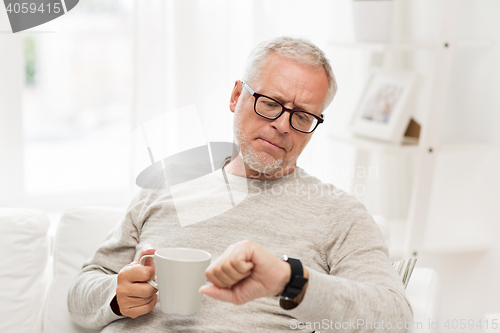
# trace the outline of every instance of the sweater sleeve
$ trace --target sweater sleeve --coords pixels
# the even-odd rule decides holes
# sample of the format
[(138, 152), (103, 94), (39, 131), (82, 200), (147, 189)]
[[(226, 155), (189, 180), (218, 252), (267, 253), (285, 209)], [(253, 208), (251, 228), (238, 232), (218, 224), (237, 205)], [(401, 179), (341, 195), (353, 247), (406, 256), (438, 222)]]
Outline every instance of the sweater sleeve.
[(122, 268), (133, 261), (136, 253), (136, 247), (139, 241), (141, 220), (148, 200), (148, 190), (142, 190), (131, 203), (124, 218), (117, 224), (91, 258), (84, 263), (83, 268), (69, 289), (67, 300), (69, 312), (73, 321), (84, 327), (94, 329), (101, 329), (113, 321), (125, 317), (116, 315), (112, 310), (110, 304), (116, 293), (117, 281), (117, 274)]
[(321, 273), (307, 267), (309, 274), (309, 281), (304, 297), (299, 305), (285, 312), (298, 320), (294, 323), (298, 327), (309, 327), (323, 332), (341, 329), (345, 332), (406, 332), (413, 319), (412, 309), (405, 295), (404, 287), (401, 280), (389, 261), (388, 250), (378, 227), (363, 205), (352, 198), (348, 198), (348, 204), (342, 213), (337, 215), (336, 227), (326, 233), (325, 245), (326, 259), (330, 274)]

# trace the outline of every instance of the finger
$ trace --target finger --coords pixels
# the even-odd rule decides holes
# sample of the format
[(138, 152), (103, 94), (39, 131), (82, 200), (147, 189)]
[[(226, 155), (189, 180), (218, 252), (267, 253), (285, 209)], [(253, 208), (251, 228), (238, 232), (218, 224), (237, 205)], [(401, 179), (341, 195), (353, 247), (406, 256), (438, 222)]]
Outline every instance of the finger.
[(129, 308), (138, 307), (149, 303), (156, 295), (157, 294), (146, 297), (141, 297), (127, 296), (126, 299), (127, 304)]
[(232, 264), (235, 270), (239, 272), (241, 274), (246, 275), (249, 273), (250, 273), (254, 266), (254, 263), (250, 261), (241, 260), (237, 260), (237, 261), (232, 262)]
[[(141, 250), (136, 262), (139, 263), (141, 258), (145, 255), (151, 255), (155, 253), (157, 251), (156, 250), (153, 246), (149, 244), (145, 244)], [(154, 260), (151, 258), (147, 258), (145, 261), (145, 266), (150, 266), (154, 265)]]
[(205, 273), (207, 280), (213, 284), (221, 288), (226, 288), (230, 286), (231, 285), (226, 282), (224, 282), (220, 279), (219, 275), (221, 274), (220, 271), (219, 272), (217, 268), (213, 268), (215, 269), (207, 270)]
[(149, 283), (145, 282), (138, 282), (130, 285), (130, 287), (125, 294), (130, 297), (144, 298), (151, 297), (156, 294), (158, 290), (151, 286)]
[[(243, 260), (232, 260), (224, 263), (220, 266), (221, 276), (217, 275), (221, 281), (225, 282), (230, 285), (232, 285), (240, 281), (249, 275), (253, 266), (253, 263), (248, 263)], [(226, 276), (226, 280), (222, 279)]]
[(217, 286), (213, 285), (203, 285), (199, 290), (200, 293), (220, 301), (230, 302), (239, 305), (246, 303), (242, 300), (238, 300), (234, 297), (234, 293), (235, 292), (230, 289), (222, 288), (218, 288)]
[(246, 274), (242, 274), (237, 271), (229, 262), (225, 262), (218, 265), (211, 270), (206, 273), (210, 273), (207, 276), (208, 280), (218, 287), (223, 288), (227, 288), (237, 283), (247, 276)]
[(135, 318), (148, 313), (154, 308), (157, 302), (157, 295), (154, 295), (151, 299), (146, 302), (142, 302), (142, 304), (133, 305), (125, 306), (124, 310), (120, 312), (122, 312), (122, 314), (128, 317)]
[(215, 285), (222, 288), (226, 288), (231, 286), (245, 278), (251, 273), (251, 269), (253, 268), (254, 264), (237, 254), (230, 256), (222, 256), (214, 263), (207, 268), (206, 273), (207, 279)]
[[(150, 244), (145, 244), (142, 248), (140, 254), (140, 256), (142, 256), (146, 254), (154, 254), (155, 250), (156, 251), (152, 245)], [(153, 250), (153, 253), (148, 253), (152, 251), (150, 250)]]
[(155, 298), (157, 298), (157, 295), (152, 295), (148, 297), (134, 297), (125, 295), (121, 295), (117, 294), (117, 301), (121, 310), (122, 314), (126, 315), (127, 310), (144, 305), (148, 303)]
[(127, 296), (122, 298), (122, 304), (125, 304), (126, 308), (130, 309), (133, 308), (142, 306), (150, 302), (155, 296), (156, 295), (153, 295), (149, 297), (139, 297)]
[(137, 282), (144, 282), (150, 279), (154, 278), (155, 271), (154, 267), (150, 266), (143, 266), (138, 264), (134, 264), (136, 265), (127, 266), (121, 271), (118, 277), (126, 280), (130, 283)]

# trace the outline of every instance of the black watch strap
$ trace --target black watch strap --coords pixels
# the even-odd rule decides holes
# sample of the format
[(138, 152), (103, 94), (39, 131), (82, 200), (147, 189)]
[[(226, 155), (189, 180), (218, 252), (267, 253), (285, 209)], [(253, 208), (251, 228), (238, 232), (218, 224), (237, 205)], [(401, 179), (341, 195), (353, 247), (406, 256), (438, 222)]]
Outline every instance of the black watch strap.
[(295, 258), (291, 258), (286, 255), (280, 258), (290, 264), (291, 270), (291, 275), (289, 283), (285, 287), (283, 291), (280, 296), (285, 299), (292, 300), (296, 298), (302, 291), (305, 284), (307, 283), (308, 279), (304, 278), (304, 273), (302, 265), (300, 260)]

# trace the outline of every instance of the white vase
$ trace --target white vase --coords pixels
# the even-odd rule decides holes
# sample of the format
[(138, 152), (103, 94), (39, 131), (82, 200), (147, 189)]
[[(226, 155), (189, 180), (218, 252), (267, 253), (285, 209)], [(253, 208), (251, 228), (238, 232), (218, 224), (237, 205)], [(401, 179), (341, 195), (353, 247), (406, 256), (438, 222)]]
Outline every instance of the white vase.
[(355, 37), (357, 41), (364, 42), (389, 42), (391, 36), (393, 1), (391, 0), (352, 0), (352, 9)]

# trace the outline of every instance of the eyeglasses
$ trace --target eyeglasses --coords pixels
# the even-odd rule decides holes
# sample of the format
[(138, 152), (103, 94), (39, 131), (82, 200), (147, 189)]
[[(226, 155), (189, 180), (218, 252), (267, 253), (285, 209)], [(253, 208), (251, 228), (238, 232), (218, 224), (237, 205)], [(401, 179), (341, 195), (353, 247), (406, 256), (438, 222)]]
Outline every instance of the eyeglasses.
[(281, 103), (267, 96), (256, 93), (242, 80), (242, 84), (255, 99), (254, 107), (254, 111), (260, 116), (267, 119), (274, 120), (280, 117), (285, 111), (290, 113), (290, 117), (289, 119), (291, 127), (300, 132), (305, 133), (311, 133), (316, 129), (318, 125), (324, 121), (322, 113), (320, 117), (305, 111), (298, 111), (285, 108)]

